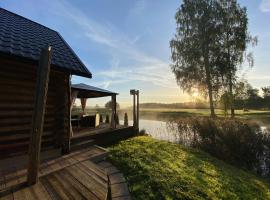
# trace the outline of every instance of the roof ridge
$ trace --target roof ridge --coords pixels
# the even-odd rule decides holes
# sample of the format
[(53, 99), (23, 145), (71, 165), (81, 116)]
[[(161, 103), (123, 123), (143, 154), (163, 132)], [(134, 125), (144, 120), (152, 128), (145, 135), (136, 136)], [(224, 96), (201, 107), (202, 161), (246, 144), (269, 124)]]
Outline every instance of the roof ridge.
[(59, 33), (57, 31), (52, 29), (53, 28), (50, 28), (42, 24), (37, 22), (25, 17), (10, 11), (4, 8), (0, 7), (0, 11), (2, 8), (2, 10), (11, 14), (17, 17), (22, 18), (25, 20), (29, 21), (29, 22), (37, 24), (41, 26), (54, 32)]
[[(90, 78), (93, 77), (91, 73), (78, 56), (74, 51), (64, 39), (59, 32), (32, 20), (25, 17), (17, 14), (5, 9), (0, 6), (0, 24), (4, 27), (9, 27), (6, 29), (1, 29), (2, 26), (0, 28), (3, 32), (3, 38), (9, 38), (3, 42), (1, 37), (0, 40), (0, 54), (7, 54), (11, 56), (18, 56), (23, 58), (32, 60), (37, 61), (39, 60), (39, 53), (38, 49), (42, 48), (42, 45), (49, 42), (56, 49), (57, 54), (52, 54), (52, 64), (56, 66), (61, 70), (65, 70), (71, 74), (82, 76)], [(15, 42), (11, 36), (12, 34), (16, 36), (21, 36)], [(1, 16), (6, 16), (8, 20), (2, 20)], [(25, 38), (30, 38), (32, 41), (26, 41)], [(23, 47), (19, 49), (14, 47), (20, 45), (19, 46)], [(14, 27), (18, 27), (15, 29), (9, 29), (10, 27)], [(25, 31), (13, 31), (18, 29)], [(39, 34), (31, 34), (34, 31)]]

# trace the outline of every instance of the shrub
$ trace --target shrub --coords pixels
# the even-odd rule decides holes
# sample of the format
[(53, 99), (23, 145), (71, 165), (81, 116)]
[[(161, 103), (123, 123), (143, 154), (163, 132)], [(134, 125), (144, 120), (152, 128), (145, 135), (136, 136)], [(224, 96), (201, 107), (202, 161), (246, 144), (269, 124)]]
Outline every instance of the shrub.
[[(112, 109), (112, 101), (111, 100), (109, 101), (105, 104), (105, 108), (110, 109)], [(116, 108), (119, 109), (120, 109), (120, 106), (118, 102), (116, 102)]]
[(142, 136), (147, 135), (146, 130), (144, 129), (142, 129), (140, 130), (138, 135)]
[(237, 166), (250, 170), (256, 171), (260, 174), (264, 173), (268, 173), (270, 164), (269, 160), (270, 156), (269, 148), (270, 146), (270, 140), (269, 133), (264, 130), (257, 124), (241, 120), (218, 118), (220, 119), (214, 119), (207, 117), (195, 117), (191, 118), (185, 118), (169, 123), (169, 128), (176, 129), (179, 136), (179, 142), (190, 145), (190, 146), (201, 149), (220, 159)]

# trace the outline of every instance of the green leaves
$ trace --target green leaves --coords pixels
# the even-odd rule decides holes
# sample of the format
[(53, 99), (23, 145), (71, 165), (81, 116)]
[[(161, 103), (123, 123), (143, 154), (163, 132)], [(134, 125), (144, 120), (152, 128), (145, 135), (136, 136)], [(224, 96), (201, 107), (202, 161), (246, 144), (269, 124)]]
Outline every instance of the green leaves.
[(184, 91), (191, 92), (195, 89), (201, 89), (202, 95), (208, 94), (210, 102), (210, 107), (214, 107), (211, 101), (214, 95), (217, 99), (224, 90), (229, 90), (232, 97), (232, 86), (237, 78), (236, 74), (245, 58), (252, 66), (254, 61), (252, 55), (246, 51), (248, 44), (256, 45), (258, 39), (251, 37), (248, 33), (248, 21), (246, 8), (239, 5), (236, 0), (185, 0), (179, 8), (175, 16), (176, 22), (176, 36), (170, 41), (172, 65), (171, 66), (172, 71), (175, 75), (177, 83)]

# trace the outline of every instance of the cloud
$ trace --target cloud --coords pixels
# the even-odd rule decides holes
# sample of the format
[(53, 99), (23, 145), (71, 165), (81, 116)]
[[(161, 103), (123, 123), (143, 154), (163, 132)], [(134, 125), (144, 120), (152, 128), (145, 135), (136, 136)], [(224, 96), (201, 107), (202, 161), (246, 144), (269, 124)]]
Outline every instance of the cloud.
[[(119, 66), (117, 70), (106, 70), (98, 72), (97, 75), (98, 76), (106, 77), (111, 80), (117, 80), (121, 79), (125, 82), (131, 81), (135, 81), (144, 82), (145, 84), (150, 83), (157, 86), (161, 87), (170, 88), (177, 88), (179, 87), (175, 84), (175, 80), (174, 77), (170, 71), (168, 69), (168, 65), (164, 63), (163, 65), (153, 63), (153, 65), (143, 65), (145, 64), (133, 66), (127, 68)], [(116, 82), (112, 82), (113, 85)]]
[[(107, 88), (113, 85), (131, 81), (138, 81), (152, 84), (157, 86), (173, 88), (178, 88), (173, 75), (170, 70), (168, 61), (164, 61), (157, 57), (150, 56), (137, 48), (134, 44), (140, 39), (140, 35), (134, 37), (130, 37), (117, 28), (109, 22), (98, 22), (85, 15), (82, 11), (78, 9), (73, 5), (64, 0), (60, 0), (49, 10), (54, 10), (54, 14), (61, 15), (62, 18), (66, 18), (70, 23), (74, 23), (79, 30), (75, 31), (85, 34), (86, 38), (104, 47), (104, 51), (108, 51), (112, 58), (107, 69), (95, 73), (95, 77), (99, 76), (105, 79), (101, 82), (97, 83), (97, 85), (102, 85), (102, 87)], [(138, 1), (133, 9), (133, 14), (140, 12), (145, 8), (145, 1)]]
[(96, 87), (101, 87), (105, 89), (107, 89), (112, 86), (115, 85), (124, 83), (130, 81), (128, 80), (122, 79), (120, 80), (105, 80), (102, 82), (98, 82), (94, 83), (98, 86)]
[(263, 12), (270, 12), (270, 0), (262, 0), (261, 4), (260, 5), (260, 10)]
[(135, 4), (130, 11), (130, 15), (135, 16), (139, 15), (145, 10), (146, 6), (146, 1), (144, 0), (139, 0), (135, 2)]
[(266, 75), (248, 75), (248, 79), (251, 80), (270, 80), (270, 76)]
[(81, 32), (79, 33), (84, 33), (85, 36), (95, 42), (106, 45), (111, 47), (115, 47), (117, 46), (117, 42), (114, 38), (110, 37), (115, 33), (112, 33), (112, 25), (109, 24), (105, 25), (98, 23), (87, 16), (73, 5), (64, 0), (60, 0), (55, 2), (55, 4), (51, 7), (50, 11), (54, 13), (55, 15), (59, 15), (63, 18), (64, 18), (68, 19), (69, 23), (73, 23), (77, 25), (78, 29), (83, 29), (79, 31)]

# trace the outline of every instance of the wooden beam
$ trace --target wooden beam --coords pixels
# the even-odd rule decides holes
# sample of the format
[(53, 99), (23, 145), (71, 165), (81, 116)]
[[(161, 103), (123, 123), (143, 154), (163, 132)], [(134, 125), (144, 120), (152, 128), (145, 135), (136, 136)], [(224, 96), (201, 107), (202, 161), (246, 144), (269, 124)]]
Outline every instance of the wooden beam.
[[(115, 129), (117, 124), (116, 123), (117, 107), (117, 104), (116, 95), (114, 95), (113, 99), (114, 97), (114, 127)], [(119, 116), (118, 115), (118, 117), (119, 117)], [(119, 118), (118, 119), (119, 121)]]
[[(137, 117), (138, 117), (136, 113), (136, 94), (138, 93), (138, 89), (137, 92), (135, 89), (131, 89), (130, 91), (130, 95), (133, 95), (133, 127), (136, 131), (138, 127), (137, 124), (138, 126), (137, 121), (138, 120)], [(138, 100), (137, 98), (137, 102), (138, 104)], [(138, 112), (138, 108), (137, 106), (137, 110)]]
[(71, 76), (69, 75), (66, 79), (65, 81), (66, 85), (64, 105), (65, 106), (64, 113), (64, 134), (62, 138), (61, 136), (62, 142), (62, 154), (68, 154), (70, 151), (71, 139), (72, 135), (71, 118), (71, 102), (72, 104), (71, 95)]
[(133, 94), (133, 125), (135, 129), (136, 127), (136, 108), (135, 110), (136, 107), (135, 94)]
[(27, 178), (28, 184), (31, 185), (35, 184), (38, 180), (38, 173), (40, 158), (41, 142), (41, 138), (43, 131), (44, 118), (47, 95), (50, 71), (51, 57), (51, 47), (49, 46), (43, 49), (42, 49), (40, 57), (39, 64), (37, 72), (37, 82), (34, 100), (34, 107), (32, 119), (32, 126), (30, 138), (29, 152), (28, 174)]
[(136, 123), (137, 121), (136, 127), (139, 134), (139, 91), (138, 89), (136, 93), (137, 95), (137, 118)]

